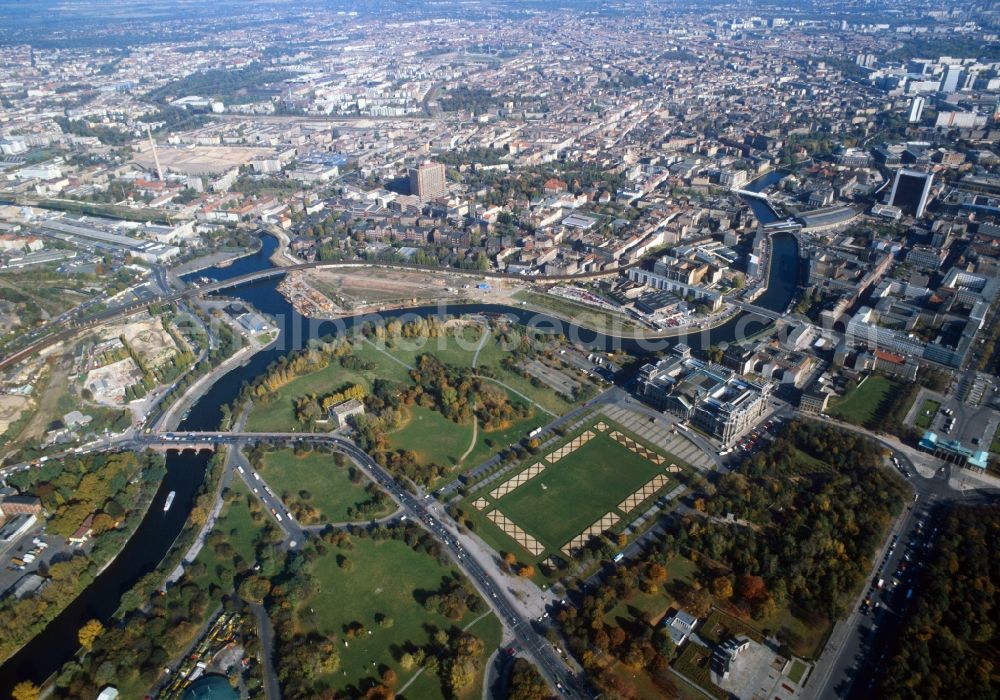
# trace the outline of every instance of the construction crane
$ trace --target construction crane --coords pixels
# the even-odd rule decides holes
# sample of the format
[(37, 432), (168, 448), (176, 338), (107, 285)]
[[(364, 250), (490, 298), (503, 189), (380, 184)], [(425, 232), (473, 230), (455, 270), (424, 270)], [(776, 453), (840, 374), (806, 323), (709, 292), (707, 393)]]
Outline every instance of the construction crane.
[(148, 124), (146, 124), (146, 129), (152, 150), (153, 157), (157, 172), (158, 179), (160, 182), (164, 182), (164, 176), (158, 157), (155, 141), (152, 136), (150, 128)]

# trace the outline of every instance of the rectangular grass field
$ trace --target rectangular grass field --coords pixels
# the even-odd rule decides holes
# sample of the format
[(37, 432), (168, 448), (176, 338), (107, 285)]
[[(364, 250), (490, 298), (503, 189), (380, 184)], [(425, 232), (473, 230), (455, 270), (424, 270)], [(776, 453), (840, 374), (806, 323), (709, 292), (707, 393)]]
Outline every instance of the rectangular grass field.
[[(678, 482), (667, 470), (671, 463), (687, 470), (683, 461), (657, 451), (607, 419), (594, 419), (579, 429), (544, 448), (523, 463), (523, 469), (504, 475), (467, 499), (469, 514), (477, 524), (479, 536), (498, 551), (509, 551), (516, 540), (490, 519), (489, 514), (494, 510), (539, 543), (545, 550), (528, 558), (536, 562), (558, 552), (609, 513), (614, 521), (613, 527), (629, 523), (645, 511), (655, 496), (671, 491)], [(534, 465), (544, 467), (538, 474), (503, 494), (491, 494)], [(564, 449), (588, 430), (593, 434), (589, 440), (552, 462), (547, 459), (555, 451)], [(657, 476), (664, 477), (659, 489), (653, 487), (625, 506), (625, 501)], [(638, 450), (648, 450), (648, 456), (633, 451), (610, 436), (615, 431), (635, 442)], [(530, 543), (515, 550), (523, 555), (525, 547), (532, 551)], [(605, 429), (597, 429), (602, 422)]]
[(558, 548), (575, 537), (607, 513), (613, 511), (620, 516), (616, 508), (619, 503), (656, 475), (664, 471), (662, 467), (630, 451), (605, 434), (598, 434), (589, 441), (554, 464), (548, 464), (542, 473), (499, 500), (498, 505), (507, 516), (549, 548)]

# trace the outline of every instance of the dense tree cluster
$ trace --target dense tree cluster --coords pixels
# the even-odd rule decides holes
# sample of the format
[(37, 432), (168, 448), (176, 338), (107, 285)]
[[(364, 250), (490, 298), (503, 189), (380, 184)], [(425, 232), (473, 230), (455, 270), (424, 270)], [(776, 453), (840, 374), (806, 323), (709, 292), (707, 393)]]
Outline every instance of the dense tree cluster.
[(621, 602), (630, 600), (638, 591), (654, 592), (668, 580), (670, 552), (658, 548), (647, 552), (642, 562), (616, 568), (597, 588), (585, 595), (581, 606), (562, 608), (557, 617), (570, 649), (579, 660), (594, 683), (612, 697), (636, 697), (629, 681), (615, 671), (617, 661), (633, 672), (646, 671), (664, 695), (671, 696), (674, 688), (668, 665), (675, 650), (673, 642), (665, 627), (654, 625), (652, 619), (639, 620), (632, 624), (606, 620), (607, 613)]
[(92, 124), (82, 119), (71, 119), (58, 115), (55, 120), (64, 133), (85, 137), (95, 137), (105, 145), (120, 146), (130, 142), (133, 138), (133, 134), (111, 127), (98, 124)]
[[(164, 410), (180, 397), (184, 395), (193, 383), (231, 356), (243, 346), (242, 336), (224, 323), (214, 325), (214, 331), (219, 341), (214, 347), (209, 347), (206, 357), (197, 363), (170, 387), (160, 405)], [(181, 333), (189, 338), (203, 332), (199, 326), (190, 322), (186, 323), (179, 321), (177, 325)], [(195, 311), (200, 314), (200, 310)]]
[(438, 101), (441, 110), (446, 112), (465, 111), (470, 111), (476, 114), (481, 114), (508, 101), (514, 101), (513, 97), (496, 94), (486, 89), (464, 87), (460, 86), (453, 89), (444, 94)]
[(529, 661), (518, 657), (514, 663), (507, 695), (507, 700), (548, 700), (553, 697), (549, 691), (547, 684), (538, 671)]
[[(798, 616), (815, 623), (841, 615), (869, 569), (870, 560), (892, 517), (901, 510), (906, 488), (891, 470), (882, 467), (883, 457), (872, 441), (822, 424), (793, 422), (771, 446), (744, 462), (742, 471), (721, 475), (715, 483), (699, 478), (692, 481), (692, 512), (671, 520), (665, 533), (650, 543), (630, 564), (616, 566), (597, 587), (587, 592), (580, 607), (561, 610), (557, 618), (570, 648), (595, 683), (611, 695), (631, 698), (636, 690), (619, 672), (618, 663), (635, 672), (642, 670), (667, 694), (673, 682), (666, 665), (675, 650), (652, 616), (625, 621), (608, 613), (640, 592), (653, 593), (665, 588), (678, 605), (698, 618), (706, 618), (716, 604), (743, 618), (766, 619), (780, 607), (792, 607)], [(697, 565), (690, 582), (671, 579), (672, 562), (682, 555)], [(797, 642), (786, 628), (778, 634), (789, 646)], [(612, 553), (605, 541), (601, 557)]]
[(11, 477), (10, 482), (22, 490), (28, 491), (39, 497), (45, 510), (50, 514), (47, 526), (51, 533), (65, 537), (73, 533), (89, 515), (95, 515), (93, 527), (97, 534), (113, 529), (123, 522), (129, 512), (142, 504), (143, 496), (151, 497), (165, 472), (163, 457), (148, 453), (142, 454), (123, 452), (68, 455), (61, 459), (48, 461), (38, 469), (22, 472)]
[[(706, 485), (702, 500), (706, 513), (722, 518), (730, 514), (751, 524), (737, 527), (696, 516), (685, 517), (675, 532), (679, 549), (697, 553), (702, 570), (718, 569), (721, 574), (761, 576), (777, 605), (791, 602), (806, 611), (830, 618), (841, 617), (851, 595), (866, 575), (871, 558), (892, 517), (901, 511), (906, 489), (894, 473), (884, 468), (882, 451), (869, 439), (819, 423), (792, 423), (769, 447), (745, 462), (743, 473), (723, 474), (715, 485)], [(761, 617), (767, 612), (767, 597), (757, 601), (745, 600), (749, 611)]]
[[(254, 555), (250, 560), (237, 553), (231, 542), (247, 533), (213, 531), (206, 540), (203, 551), (210, 554), (211, 576), (204, 561), (188, 565), (182, 577), (161, 594), (160, 589), (168, 572), (176, 565), (204, 520), (192, 522), (179, 538), (179, 542), (158, 569), (141, 578), (122, 598), (118, 616), (100, 628), (89, 622), (79, 632), (80, 641), (87, 653), (65, 664), (56, 677), (54, 698), (95, 697), (105, 686), (132, 683), (153, 687), (163, 670), (192, 641), (206, 618), (217, 608), (244, 613), (241, 617), (240, 634), (249, 656), (255, 657), (258, 643), (252, 616), (245, 613), (245, 603), (269, 591), (269, 578), (283, 565), (282, 552), (277, 546), (283, 538), (280, 530), (266, 517), (258, 499), (246, 496), (252, 519), (261, 526), (253, 538)], [(223, 459), (213, 457), (195, 509), (214, 501), (214, 487), (221, 475)], [(224, 496), (230, 504), (235, 504), (236, 492), (226, 492)]]
[(225, 103), (242, 103), (253, 99), (248, 93), (253, 90), (294, 77), (293, 73), (268, 69), (260, 65), (252, 65), (238, 69), (214, 69), (197, 72), (166, 84), (148, 93), (145, 97), (154, 102), (167, 102), (170, 98), (192, 95), (222, 99)]
[(984, 698), (1000, 696), (1000, 678), (996, 673), (1000, 660), (1000, 632), (1000, 505), (979, 507), (955, 507), (945, 518), (928, 568), (917, 584), (915, 609), (898, 636), (898, 645), (887, 662), (877, 695), (890, 700), (945, 697)]
[(345, 339), (328, 339), (313, 342), (304, 350), (281, 357), (273, 363), (256, 379), (251, 387), (245, 391), (257, 403), (265, 405), (273, 398), (274, 392), (300, 376), (322, 370), (333, 360), (339, 360), (350, 355), (353, 351), (350, 342)]
[(500, 387), (477, 375), (470, 368), (459, 368), (446, 365), (431, 354), (422, 354), (417, 359), (417, 366), (410, 374), (416, 386), (404, 392), (404, 402), (432, 408), (451, 420), (461, 423), (469, 421), (474, 416), (486, 431), (505, 429), (515, 422), (531, 416), (531, 408), (523, 404), (517, 405), (510, 402), (506, 394)]
[(351, 399), (363, 400), (367, 394), (366, 388), (359, 384), (345, 386), (332, 393), (320, 396), (313, 393), (297, 398), (294, 402), (295, 418), (301, 423), (311, 428), (317, 420), (325, 419), (330, 408), (338, 404)]
[(618, 170), (606, 170), (596, 166), (579, 162), (555, 162), (530, 170), (505, 173), (493, 170), (485, 170), (477, 172), (467, 172), (462, 175), (463, 182), (472, 190), (481, 191), (480, 202), (491, 205), (507, 205), (517, 201), (527, 203), (543, 196), (545, 183), (552, 178), (560, 179), (567, 183), (569, 193), (580, 194), (589, 191), (615, 192), (626, 183), (625, 173)]
[(482, 600), (466, 579), (449, 578), (443, 581), (439, 590), (426, 596), (423, 602), (424, 607), (429, 611), (435, 612), (453, 621), (461, 620), (470, 610), (478, 614), (486, 610)]

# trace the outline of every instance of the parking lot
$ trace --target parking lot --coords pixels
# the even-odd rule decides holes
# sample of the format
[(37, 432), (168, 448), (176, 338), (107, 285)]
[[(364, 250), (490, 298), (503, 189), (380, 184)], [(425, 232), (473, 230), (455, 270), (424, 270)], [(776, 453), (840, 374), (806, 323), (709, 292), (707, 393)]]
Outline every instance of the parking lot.
[(3, 558), (4, 566), (0, 571), (0, 592), (6, 591), (24, 576), (37, 572), (41, 565), (48, 566), (53, 559), (65, 559), (71, 550), (63, 538), (45, 535), (41, 523), (12, 542), (7, 544), (0, 550), (0, 554)]
[(857, 612), (861, 617), (856, 637), (849, 641), (855, 654), (854, 659), (858, 670), (850, 696), (863, 697), (874, 687), (877, 676), (893, 648), (905, 615), (914, 601), (914, 587), (920, 571), (924, 567), (938, 529), (935, 501), (933, 497), (926, 502), (916, 502), (890, 541), (868, 586)]
[[(942, 439), (957, 440), (967, 447), (977, 450), (988, 450), (1000, 421), (1000, 412), (990, 407), (988, 402), (974, 407), (960, 401), (954, 396), (943, 397), (938, 394), (921, 391), (909, 415), (910, 423), (919, 429), (933, 431)], [(925, 402), (929, 399), (940, 404), (933, 416), (921, 415), (925, 410)], [(916, 426), (918, 419), (922, 419), (926, 428)], [(993, 396), (993, 387), (988, 394)]]

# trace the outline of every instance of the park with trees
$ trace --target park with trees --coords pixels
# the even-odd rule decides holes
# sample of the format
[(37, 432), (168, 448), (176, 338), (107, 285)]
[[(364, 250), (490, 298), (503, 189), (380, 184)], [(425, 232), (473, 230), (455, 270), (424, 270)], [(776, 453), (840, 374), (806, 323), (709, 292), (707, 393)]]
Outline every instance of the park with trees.
[(289, 697), (347, 697), (390, 698), (408, 685), (407, 696), (426, 698), (465, 698), (479, 695), (486, 658), (500, 643), (500, 624), (468, 581), (450, 563), (435, 540), (420, 528), (409, 524), (326, 530), (320, 538), (306, 542), (273, 583), (265, 601), (278, 638), (276, 666), (283, 693)]
[(324, 446), (315, 446), (305, 443), (297, 443), (292, 447), (270, 449), (259, 443), (247, 454), (250, 463), (276, 491), (297, 522), (303, 525), (369, 520), (390, 514), (396, 507), (393, 501), (342, 454)]
[(600, 689), (627, 697), (642, 696), (642, 689), (673, 682), (663, 665), (675, 655), (671, 645), (660, 633), (659, 621), (671, 609), (683, 609), (703, 621), (715, 613), (725, 617), (722, 627), (732, 632), (774, 635), (789, 654), (808, 658), (818, 652), (833, 621), (846, 615), (850, 602), (865, 582), (875, 552), (892, 521), (901, 512), (906, 495), (905, 485), (884, 463), (882, 451), (869, 439), (821, 423), (792, 422), (769, 447), (745, 461), (740, 471), (691, 481), (686, 510), (669, 519), (666, 530), (626, 565), (607, 570), (598, 584), (582, 592), (582, 605), (561, 611), (558, 620), (571, 650)]
[(914, 608), (906, 620), (887, 661), (876, 690), (879, 697), (894, 700), (953, 697), (972, 698), (996, 697), (1000, 692), (1000, 683), (996, 671), (1000, 660), (998, 624), (1000, 617), (1000, 505), (970, 507), (956, 506), (946, 512), (925, 571), (915, 579)]
[(164, 457), (150, 453), (119, 452), (72, 455), (48, 461), (37, 469), (23, 471), (10, 477), (8, 482), (25, 492), (37, 496), (48, 515), (46, 526), (50, 534), (68, 538), (91, 515), (92, 542), (84, 549), (72, 549), (66, 556), (40, 566), (36, 572), (48, 581), (35, 595), (22, 598), (7, 596), (0, 603), (0, 612), (8, 622), (0, 631), (0, 658), (7, 658), (51, 622), (94, 578), (103, 567), (116, 556), (139, 524), (165, 473)]

